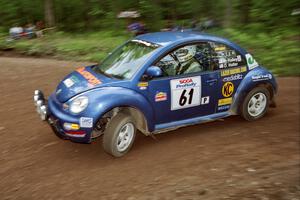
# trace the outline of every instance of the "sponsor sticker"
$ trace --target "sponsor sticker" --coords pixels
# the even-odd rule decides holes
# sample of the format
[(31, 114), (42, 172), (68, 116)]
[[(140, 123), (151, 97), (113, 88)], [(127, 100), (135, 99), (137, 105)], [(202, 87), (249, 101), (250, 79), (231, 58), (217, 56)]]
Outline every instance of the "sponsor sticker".
[(148, 85), (148, 82), (139, 82), (138, 85), (139, 89), (143, 90), (147, 89)]
[(202, 97), (201, 100), (201, 105), (209, 104), (210, 97), (208, 96), (204, 97)]
[(79, 82), (79, 78), (77, 76), (73, 75), (69, 78), (75, 83)]
[(254, 82), (259, 81), (268, 80), (272, 79), (272, 75), (270, 74), (265, 74), (263, 75), (256, 75), (251, 77)]
[(226, 50), (226, 47), (224, 46), (218, 46), (217, 48), (216, 46), (214, 50), (217, 51), (222, 51)]
[(224, 83), (224, 84), (222, 88), (222, 94), (224, 97), (228, 97), (232, 95), (234, 90), (234, 84), (231, 82), (228, 82)]
[(219, 64), (223, 64), (228, 62), (227, 61), (225, 57), (220, 57), (218, 60)]
[(74, 124), (72, 123), (71, 125), (71, 129), (73, 130), (77, 130), (81, 127), (77, 124)]
[(235, 54), (237, 53), (233, 50), (229, 50), (225, 51), (225, 55), (228, 57), (237, 55)]
[(67, 79), (66, 78), (63, 82), (67, 88), (71, 87), (72, 86), (76, 83), (80, 81), (79, 80), (78, 77), (77, 77), (73, 75)]
[(228, 76), (236, 74), (245, 72), (247, 71), (247, 67), (245, 66), (240, 67), (231, 69), (226, 69), (221, 71), (221, 76)]
[(237, 67), (239, 63), (238, 63), (232, 62), (234, 63), (228, 63), (228, 67)]
[(241, 55), (238, 55), (234, 58), (228, 58), (228, 62), (241, 62), (242, 60)]
[(171, 110), (183, 109), (184, 108), (196, 106), (200, 105), (201, 101), (201, 77), (199, 76), (193, 76), (195, 77), (190, 77), (178, 79), (175, 79), (170, 81), (171, 89)]
[(84, 67), (82, 67), (76, 70), (79, 74), (81, 74), (91, 85), (95, 85), (103, 83), (92, 74), (90, 72), (86, 71)]
[(216, 109), (219, 111), (221, 111), (228, 110), (230, 107), (230, 105), (222, 105), (224, 106), (220, 106)]
[(70, 78), (66, 79), (63, 81), (64, 85), (68, 88), (74, 85), (74, 81)]
[(159, 102), (167, 100), (167, 94), (164, 92), (157, 92), (155, 96), (155, 102)]
[(247, 62), (247, 63), (249, 70), (251, 70), (257, 67), (258, 65), (258, 64), (254, 58), (253, 58), (251, 54), (247, 54), (245, 55)]
[(218, 106), (220, 106), (227, 105), (232, 103), (232, 97), (228, 97), (230, 98), (226, 98), (220, 99), (218, 101)]
[(240, 80), (244, 77), (243, 76), (242, 74), (236, 74), (234, 75), (233, 75), (226, 77), (223, 78), (222, 81), (225, 82), (231, 81)]
[(80, 127), (85, 128), (92, 128), (93, 126), (93, 118), (83, 117), (81, 117), (80, 120)]

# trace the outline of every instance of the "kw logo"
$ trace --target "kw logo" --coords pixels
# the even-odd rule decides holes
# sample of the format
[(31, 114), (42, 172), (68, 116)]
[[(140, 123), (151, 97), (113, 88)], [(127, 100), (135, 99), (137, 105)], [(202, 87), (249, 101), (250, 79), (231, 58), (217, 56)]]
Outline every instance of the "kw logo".
[(222, 94), (224, 97), (228, 97), (232, 95), (234, 90), (234, 86), (232, 82), (227, 82), (223, 85), (222, 90)]

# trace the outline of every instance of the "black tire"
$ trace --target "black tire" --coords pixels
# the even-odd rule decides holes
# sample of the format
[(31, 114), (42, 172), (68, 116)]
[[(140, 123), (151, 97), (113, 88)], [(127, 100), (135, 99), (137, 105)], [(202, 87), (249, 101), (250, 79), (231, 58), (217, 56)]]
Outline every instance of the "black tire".
[[(133, 120), (131, 116), (123, 113), (119, 113), (115, 116), (114, 116), (108, 124), (104, 132), (103, 141), (103, 147), (105, 151), (115, 157), (120, 157), (126, 154), (131, 148), (133, 144), (135, 138), (136, 132), (136, 128), (134, 124)], [(120, 151), (118, 147), (118, 142), (119, 136), (121, 129), (127, 124), (132, 124), (133, 126), (133, 135), (129, 145), (124, 150)]]
[[(241, 105), (241, 115), (245, 120), (249, 121), (253, 121), (263, 117), (266, 113), (269, 107), (270, 101), (270, 93), (267, 88), (259, 86), (251, 90), (244, 99), (243, 103)], [(250, 99), (256, 95), (259, 95), (260, 93), (264, 94), (266, 99), (266, 104), (265, 106), (257, 116), (252, 116), (255, 114), (251, 114), (251, 113), (248, 107)]]

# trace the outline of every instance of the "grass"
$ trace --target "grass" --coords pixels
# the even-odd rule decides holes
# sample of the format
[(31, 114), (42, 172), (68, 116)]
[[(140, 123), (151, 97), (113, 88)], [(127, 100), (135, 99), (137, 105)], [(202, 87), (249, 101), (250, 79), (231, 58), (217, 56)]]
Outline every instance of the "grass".
[(108, 31), (106, 32), (102, 32), (79, 34), (73, 34), (61, 32), (57, 32), (49, 34), (41, 38), (31, 39), (23, 39), (11, 42), (6, 42), (3, 39), (0, 43), (0, 49), (13, 49), (22, 54), (32, 56), (49, 56), (60, 59), (83, 61), (89, 61), (98, 62), (107, 56), (108, 53), (121, 44), (125, 41), (129, 39), (129, 36), (124, 33), (121, 33), (117, 35), (112, 32)]
[[(104, 58), (110, 52), (119, 45), (130, 38), (130, 36), (124, 32), (102, 31), (103, 32), (86, 33), (82, 34), (76, 33), (55, 32), (47, 34), (45, 37), (30, 40), (24, 39), (12, 42), (6, 42), (4, 33), (0, 33), (0, 50), (3, 49), (11, 48), (20, 53), (33, 56), (48, 56), (60, 59), (98, 62)], [(259, 63), (278, 75), (299, 76), (300, 74), (300, 65), (299, 54), (300, 56), (299, 34), (295, 31), (290, 31), (280, 30), (268, 33), (263, 32), (247, 31), (249, 30), (254, 30), (250, 28), (241, 30), (237, 29), (214, 29), (207, 32), (228, 38), (248, 50), (255, 58)]]

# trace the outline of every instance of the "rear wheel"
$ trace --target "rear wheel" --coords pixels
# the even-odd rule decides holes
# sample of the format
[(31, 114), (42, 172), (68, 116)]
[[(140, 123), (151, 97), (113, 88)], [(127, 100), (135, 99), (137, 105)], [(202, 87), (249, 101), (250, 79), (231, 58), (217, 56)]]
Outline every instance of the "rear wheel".
[(264, 87), (256, 87), (248, 93), (243, 102), (241, 109), (241, 114), (243, 118), (249, 121), (253, 121), (258, 119), (264, 116), (266, 113), (268, 109), (270, 100), (270, 92)]
[(106, 152), (116, 157), (120, 157), (124, 155), (129, 151), (133, 144), (135, 138), (136, 132), (136, 128), (132, 118), (130, 116), (123, 113), (120, 113), (113, 117), (107, 126), (104, 132), (103, 141), (103, 147)]

